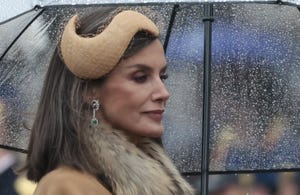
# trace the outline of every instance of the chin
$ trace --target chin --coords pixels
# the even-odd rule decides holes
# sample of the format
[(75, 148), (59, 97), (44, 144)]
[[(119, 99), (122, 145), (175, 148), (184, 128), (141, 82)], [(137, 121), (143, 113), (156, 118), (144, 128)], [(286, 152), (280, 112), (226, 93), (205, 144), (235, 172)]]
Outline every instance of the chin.
[(160, 138), (162, 136), (163, 132), (163, 128), (159, 128), (161, 129), (154, 129), (150, 131), (149, 132), (147, 136), (146, 134), (147, 137), (156, 138)]
[(162, 135), (164, 130), (162, 125), (154, 125), (142, 124), (144, 125), (140, 125), (133, 127), (134, 126), (128, 127), (126, 128), (128, 132), (130, 132), (135, 135), (145, 137), (156, 138), (160, 138)]

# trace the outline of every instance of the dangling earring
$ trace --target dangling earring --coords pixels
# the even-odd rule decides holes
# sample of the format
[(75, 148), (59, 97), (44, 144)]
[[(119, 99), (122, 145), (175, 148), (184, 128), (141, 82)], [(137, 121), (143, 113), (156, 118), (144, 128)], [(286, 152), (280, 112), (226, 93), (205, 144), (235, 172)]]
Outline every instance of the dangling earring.
[(93, 111), (93, 116), (91, 120), (91, 125), (95, 127), (99, 125), (99, 121), (96, 117), (96, 111), (100, 109), (99, 108), (100, 105), (98, 100), (92, 100), (91, 104)]

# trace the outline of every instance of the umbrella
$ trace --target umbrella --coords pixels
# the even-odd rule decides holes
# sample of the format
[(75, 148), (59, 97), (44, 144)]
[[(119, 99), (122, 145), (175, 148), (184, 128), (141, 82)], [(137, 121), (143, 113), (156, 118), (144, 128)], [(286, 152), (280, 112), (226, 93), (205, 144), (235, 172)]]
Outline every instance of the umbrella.
[(10, 19), (26, 11), (34, 9), (35, 6), (40, 6), (45, 7), (43, 6), (60, 5), (70, 5), (80, 4), (85, 5), (102, 4), (141, 4), (158, 3), (162, 4), (163, 3), (205, 3), (212, 2), (210, 3), (219, 2), (262, 2), (267, 3), (286, 4), (298, 6), (300, 5), (300, 1), (298, 0), (241, 0), (162, 0), (164, 1), (156, 0), (120, 0), (116, 1), (106, 0), (66, 0), (68, 1), (62, 0), (29, 0), (25, 1), (21, 0), (16, 0), (12, 2), (8, 0), (1, 0), (0, 14), (0, 22)]
[[(213, 1), (209, 4), (203, 4), (204, 1), (180, 1), (164, 3), (147, 1), (118, 1), (121, 5), (144, 12), (156, 22), (161, 30), (169, 66), (168, 70), (170, 77), (166, 84), (171, 94), (165, 119), (164, 145), (168, 153), (182, 173), (189, 177), (192, 182), (201, 187), (201, 194), (208, 194), (208, 174), (267, 171), (300, 171), (299, 149), (300, 137), (300, 101), (300, 58), (300, 16), (296, 6), (300, 4), (299, 1), (275, 1), (284, 5), (272, 4), (276, 2), (266, 0), (264, 4), (244, 3), (220, 3)], [(35, 111), (45, 72), (59, 35), (66, 21), (73, 14), (91, 12), (104, 6), (117, 6), (112, 4), (100, 5), (110, 2), (98, 1), (89, 2), (94, 5), (87, 5), (82, 1), (76, 1), (79, 5), (63, 5), (63, 1), (38, 1), (38, 4), (31, 3), (29, 10), (18, 16), (1, 23), (0, 72), (1, 122), (1, 147), (18, 151), (25, 152)]]

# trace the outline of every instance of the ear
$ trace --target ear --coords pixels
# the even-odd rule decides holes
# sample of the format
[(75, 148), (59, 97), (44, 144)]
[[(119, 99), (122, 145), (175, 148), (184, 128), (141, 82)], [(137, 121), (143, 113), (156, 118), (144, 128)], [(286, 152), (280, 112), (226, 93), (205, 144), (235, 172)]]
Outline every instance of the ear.
[(91, 100), (98, 99), (98, 97), (96, 97), (96, 91), (95, 87), (91, 87), (88, 89), (87, 90), (86, 94), (83, 95), (83, 99), (85, 103), (89, 104), (93, 101)]

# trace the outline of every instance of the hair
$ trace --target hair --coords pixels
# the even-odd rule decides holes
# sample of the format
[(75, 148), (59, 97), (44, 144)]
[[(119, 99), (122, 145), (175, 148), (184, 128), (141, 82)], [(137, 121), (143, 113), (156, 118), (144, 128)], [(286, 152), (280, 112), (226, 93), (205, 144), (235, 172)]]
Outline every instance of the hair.
[[(85, 112), (89, 109), (89, 104), (84, 102), (84, 98), (87, 93), (89, 88), (94, 85), (99, 85), (105, 81), (106, 76), (96, 80), (84, 80), (77, 77), (70, 72), (60, 57), (59, 45), (55, 50), (47, 72), (38, 107), (33, 125), (31, 129), (31, 133), (26, 164), (23, 170), (27, 170), (27, 177), (31, 180), (38, 182), (44, 175), (61, 165), (70, 166), (83, 171), (93, 174), (97, 174), (97, 170), (94, 170), (92, 156), (86, 152), (87, 147), (82, 140), (82, 119), (85, 118)], [(83, 36), (88, 36), (99, 33), (99, 29), (107, 26), (115, 14), (121, 11), (119, 9), (103, 8), (102, 9), (82, 18), (80, 26), (77, 33)], [(138, 51), (148, 45), (157, 38), (146, 32), (140, 31), (134, 36), (129, 45), (122, 58), (127, 58), (133, 55)]]

